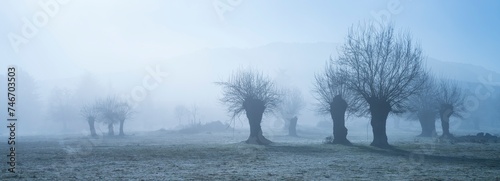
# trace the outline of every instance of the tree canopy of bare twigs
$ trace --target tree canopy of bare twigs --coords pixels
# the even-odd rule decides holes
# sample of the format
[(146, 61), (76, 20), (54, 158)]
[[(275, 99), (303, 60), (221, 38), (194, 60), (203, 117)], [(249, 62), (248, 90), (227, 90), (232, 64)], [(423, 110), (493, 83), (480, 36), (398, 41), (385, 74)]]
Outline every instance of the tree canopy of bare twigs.
[(278, 108), (278, 112), (280, 117), (287, 120), (299, 115), (300, 111), (301, 111), (305, 108), (306, 104), (300, 90), (296, 88), (288, 88), (290, 89), (285, 89), (282, 91), (283, 95), (282, 97), (283, 99), (281, 103)]
[(345, 71), (341, 71), (335, 64), (336, 63), (332, 60), (326, 63), (324, 72), (315, 75), (315, 82), (313, 92), (314, 97), (317, 101), (316, 110), (321, 114), (331, 114), (331, 105), (333, 102), (335, 97), (339, 96), (346, 101), (349, 106), (347, 108), (350, 113), (356, 113), (360, 111), (363, 103), (361, 97), (356, 94), (350, 89), (348, 80), (348, 76)]
[(425, 82), (425, 76), (426, 72), (423, 68), (423, 62), (424, 58), (420, 46), (416, 45), (409, 34), (399, 33), (395, 33), (393, 25), (388, 25), (384, 27), (378, 28), (372, 24), (361, 24), (350, 29), (345, 43), (341, 49), (338, 63), (349, 81), (350, 88), (360, 95), (369, 103), (376, 100), (388, 102), (393, 111), (400, 111), (400, 109), (405, 108), (405, 102), (407, 98), (421, 91), (422, 87)]
[(86, 104), (82, 106), (80, 110), (80, 115), (86, 119), (95, 120), (97, 119), (99, 115), (99, 110), (98, 112), (97, 105), (95, 104)]
[(231, 75), (227, 81), (221, 82), (216, 82), (216, 84), (222, 86), (223, 91), (223, 95), (220, 101), (228, 107), (228, 112), (232, 114), (232, 118), (238, 117), (240, 115), (245, 111), (243, 104), (246, 100), (259, 100), (263, 102), (265, 107), (266, 112), (271, 112), (275, 110), (278, 106), (281, 101), (281, 95), (279, 91), (273, 81), (268, 77), (263, 75), (263, 73), (250, 69), (242, 70), (235, 72)]
[(123, 124), (125, 120), (131, 118), (134, 113), (131, 106), (126, 101), (120, 100), (114, 96), (109, 96), (96, 102), (96, 108), (98, 112), (100, 118), (99, 120), (104, 123), (109, 125), (108, 126), (109, 132), (108, 134), (113, 135), (113, 124), (120, 123), (120, 135), (123, 135)]
[(418, 114), (420, 112), (426, 112), (430, 113), (437, 114), (439, 109), (439, 104), (437, 98), (439, 93), (438, 86), (439, 86), (435, 78), (429, 75), (422, 86), (422, 91), (418, 92), (418, 93), (411, 96), (406, 104), (407, 104), (408, 111), (414, 116), (411, 117), (415, 117), (414, 114)]
[(466, 95), (462, 88), (459, 86), (457, 82), (451, 80), (441, 79), (438, 85), (437, 99), (436, 100), (441, 108), (442, 109), (450, 109), (447, 111), (451, 111), (451, 116), (456, 116), (454, 117), (462, 118), (464, 113), (466, 111), (464, 106), (465, 102), (465, 95)]
[(49, 103), (48, 112), (51, 119), (61, 123), (64, 130), (67, 131), (68, 127), (68, 122), (75, 119), (74, 115), (78, 115), (78, 108), (73, 105), (72, 102), (75, 99), (74, 94), (71, 90), (63, 88), (59, 88), (55, 87), (52, 91), (49, 98)]

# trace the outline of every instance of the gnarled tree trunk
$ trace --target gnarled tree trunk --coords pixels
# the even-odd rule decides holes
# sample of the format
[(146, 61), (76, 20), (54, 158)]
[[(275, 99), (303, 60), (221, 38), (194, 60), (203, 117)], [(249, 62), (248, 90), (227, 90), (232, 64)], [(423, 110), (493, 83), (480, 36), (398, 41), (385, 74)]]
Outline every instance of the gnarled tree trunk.
[(252, 144), (267, 145), (271, 143), (273, 143), (272, 142), (265, 138), (263, 135), (261, 127), (261, 123), (264, 111), (265, 111), (265, 106), (263, 102), (263, 101), (255, 99), (246, 99), (243, 104), (243, 108), (245, 109), (246, 115), (248, 119), (250, 127), (250, 135), (246, 142), (247, 143)]
[(440, 115), (442, 128), (443, 132), (441, 138), (453, 138), (454, 136), (450, 133), (449, 128), (449, 124), (450, 118), (453, 113), (453, 106), (446, 104), (444, 105), (442, 105), (440, 109)]
[(435, 122), (435, 117), (433, 113), (428, 111), (422, 111), (417, 113), (418, 115), (417, 114), (422, 130), (422, 131), (420, 135), (417, 136), (421, 137), (433, 137), (437, 135), (436, 131)]
[(289, 136), (297, 136), (296, 129), (297, 122), (298, 120), (297, 116), (294, 117), (289, 120), (288, 130), (289, 132)]
[(124, 121), (126, 120), (120, 120), (119, 134), (120, 136), (124, 136), (124, 132), (123, 129)]
[(91, 136), (95, 137), (96, 136), (97, 136), (95, 128), (95, 119), (93, 118), (88, 118), (87, 120), (88, 122), (91, 134)]
[(342, 97), (337, 95), (338, 96), (335, 96), (331, 104), (330, 105), (330, 112), (333, 122), (333, 137), (334, 135), (333, 143), (336, 144), (351, 145), (351, 143), (346, 137), (348, 133), (348, 131), (346, 127), (345, 126), (345, 113), (347, 109), (347, 103)]
[(113, 123), (109, 123), (108, 126), (108, 136), (114, 136), (114, 130)]
[(376, 98), (373, 98), (369, 101), (368, 101), (370, 109), (371, 117), (371, 124), (373, 132), (373, 140), (371, 144), (370, 145), (375, 147), (384, 148), (389, 148), (390, 146), (388, 143), (388, 141), (386, 133), (386, 122), (389, 114), (391, 110), (391, 106), (390, 105), (387, 101)]

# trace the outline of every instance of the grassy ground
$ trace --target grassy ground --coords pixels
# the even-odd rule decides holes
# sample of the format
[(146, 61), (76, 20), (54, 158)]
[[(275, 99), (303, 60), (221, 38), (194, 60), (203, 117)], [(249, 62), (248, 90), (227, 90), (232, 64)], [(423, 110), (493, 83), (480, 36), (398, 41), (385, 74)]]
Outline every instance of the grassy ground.
[(395, 149), (385, 150), (369, 147), (369, 142), (361, 133), (354, 133), (349, 137), (355, 146), (328, 145), (320, 143), (326, 135), (312, 131), (299, 138), (289, 137), (277, 131), (266, 135), (276, 143), (269, 146), (248, 145), (239, 142), (246, 138), (247, 133), (243, 131), (231, 131), (220, 133), (183, 134), (165, 131), (159, 131), (148, 133), (139, 133), (121, 138), (90, 138), (83, 136), (45, 137), (20, 137), (18, 147), (18, 174), (6, 174), (6, 164), (1, 165), (1, 179), (24, 180), (122, 180), (126, 179), (141, 180), (344, 180), (500, 180), (500, 144), (455, 143), (438, 142), (433, 139), (416, 139), (412, 136), (399, 136), (398, 141), (391, 141)]

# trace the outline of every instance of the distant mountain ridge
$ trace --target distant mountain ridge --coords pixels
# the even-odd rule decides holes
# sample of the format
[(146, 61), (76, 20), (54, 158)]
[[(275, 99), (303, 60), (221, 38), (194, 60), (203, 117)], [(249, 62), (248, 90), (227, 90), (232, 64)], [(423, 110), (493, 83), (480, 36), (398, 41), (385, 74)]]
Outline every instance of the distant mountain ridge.
[[(213, 82), (222, 80), (234, 71), (240, 68), (252, 67), (261, 70), (282, 84), (298, 87), (304, 90), (311, 90), (315, 74), (323, 71), (325, 63), (331, 58), (336, 58), (338, 49), (341, 44), (324, 42), (317, 43), (274, 43), (252, 48), (221, 48), (205, 49), (189, 54), (169, 59), (160, 59), (145, 64), (144, 67), (139, 67), (135, 70), (124, 72), (95, 75), (107, 87), (111, 86), (120, 89), (141, 84), (142, 78), (146, 75), (145, 66), (158, 66), (163, 70), (168, 71), (171, 76), (168, 78), (169, 86), (178, 88), (186, 93), (191, 92), (191, 89), (204, 89), (207, 87), (215, 87)], [(491, 76), (493, 81), (500, 80), (500, 75), (499, 73), (477, 65), (443, 61), (431, 58), (427, 58), (426, 64), (436, 76), (441, 76), (447, 78), (473, 83), (478, 83), (480, 78)], [(70, 80), (44, 81), (43, 85), (75, 85), (79, 78), (74, 77)]]

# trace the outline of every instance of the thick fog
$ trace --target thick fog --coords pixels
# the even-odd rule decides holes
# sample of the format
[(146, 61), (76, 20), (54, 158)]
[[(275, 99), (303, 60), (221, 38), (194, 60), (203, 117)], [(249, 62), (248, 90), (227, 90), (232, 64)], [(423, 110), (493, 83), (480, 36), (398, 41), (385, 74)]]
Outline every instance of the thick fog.
[[(496, 110), (500, 104), (500, 64), (500, 51), (495, 50), (500, 46), (500, 20), (498, 14), (500, 2), (488, 1), (476, 6), (471, 6), (461, 1), (413, 1), (405, 0), (369, 2), (325, 1), (279, 1), (251, 0), (228, 1), (222, 0), (199, 1), (189, 0), (167, 1), (154, 0), (148, 1), (88, 1), (23, 0), (19, 1), (4, 1), (0, 7), (0, 33), (3, 37), (0, 41), (0, 73), (1, 95), (6, 95), (7, 66), (14, 65), (18, 68), (18, 93), (17, 106), (19, 121), (18, 135), (56, 134), (89, 134), (87, 122), (81, 114), (82, 106), (108, 96), (115, 96), (133, 105), (134, 115), (125, 122), (125, 132), (154, 131), (162, 129), (174, 130), (193, 122), (206, 123), (217, 121), (228, 123), (237, 128), (248, 128), (248, 123), (245, 116), (233, 120), (226, 107), (218, 100), (222, 97), (221, 87), (214, 83), (225, 80), (235, 71), (246, 68), (251, 68), (261, 71), (275, 81), (278, 86), (299, 89), (306, 103), (305, 109), (300, 113), (297, 129), (304, 127), (315, 127), (332, 124), (329, 116), (318, 114), (315, 108), (317, 103), (312, 94), (315, 73), (321, 72), (330, 58), (335, 59), (351, 25), (364, 21), (374, 21), (378, 23), (392, 23), (397, 27), (408, 31), (423, 49), (427, 66), (435, 75), (458, 81), (469, 93), (466, 101), (468, 113), (464, 118), (452, 124), (451, 129), (498, 132), (500, 116)], [(387, 128), (394, 129), (418, 127), (418, 122), (409, 120), (407, 115), (390, 115)], [(353, 130), (366, 131), (370, 118), (350, 116), (346, 124)], [(283, 126), (283, 121), (273, 114), (266, 114), (262, 123), (264, 129), (276, 129)], [(106, 125), (100, 123), (95, 126), (99, 135), (107, 132)], [(6, 110), (3, 97), (0, 110)]]

